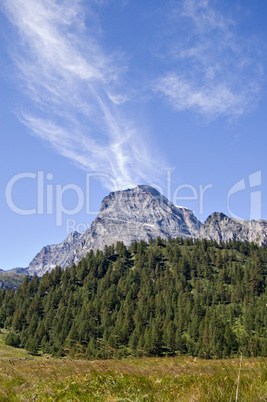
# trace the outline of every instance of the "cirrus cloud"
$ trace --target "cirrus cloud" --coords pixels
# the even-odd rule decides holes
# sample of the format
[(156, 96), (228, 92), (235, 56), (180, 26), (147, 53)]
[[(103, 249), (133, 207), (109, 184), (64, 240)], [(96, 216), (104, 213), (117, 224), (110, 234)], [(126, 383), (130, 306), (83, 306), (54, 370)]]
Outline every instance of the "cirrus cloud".
[(131, 96), (126, 93), (120, 94), (117, 89), (127, 67), (120, 53), (109, 54), (99, 45), (98, 38), (101, 32), (97, 16), (90, 4), (86, 5), (87, 24), (84, 20), (84, 6), (82, 2), (48, 0), (44, 1), (28, 0), (5, 0), (3, 10), (16, 31), (18, 40), (13, 49), (12, 57), (25, 84), (25, 90), (31, 102), (30, 110), (22, 110), (19, 117), (33, 135), (47, 142), (56, 151), (87, 171), (96, 171), (106, 187), (115, 190), (150, 181), (159, 176), (162, 167), (153, 163), (153, 158), (146, 147), (142, 130), (134, 121), (128, 119), (120, 108)]
[[(165, 71), (155, 80), (153, 88), (155, 92), (162, 94), (172, 105), (178, 111), (191, 110), (203, 116), (208, 122), (222, 115), (229, 117), (239, 116), (247, 112), (256, 102), (260, 92), (263, 80), (262, 55), (262, 50), (254, 37), (242, 37), (235, 32), (235, 24), (231, 18), (226, 16), (219, 9), (215, 1), (205, 0), (185, 0), (173, 8), (171, 15), (172, 26), (171, 33), (168, 37), (169, 43), (165, 49), (166, 64)], [(178, 30), (180, 35), (174, 33)]]

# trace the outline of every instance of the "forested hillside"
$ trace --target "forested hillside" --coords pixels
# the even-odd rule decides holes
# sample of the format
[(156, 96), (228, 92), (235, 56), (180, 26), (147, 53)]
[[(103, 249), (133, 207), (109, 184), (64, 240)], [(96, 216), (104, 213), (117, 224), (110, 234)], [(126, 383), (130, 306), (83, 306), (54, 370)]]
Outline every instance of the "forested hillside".
[(91, 252), (75, 266), (64, 270), (59, 267), (39, 278), (35, 276), (30, 282), (27, 276), (16, 292), (12, 290), (0, 290), (0, 327), (11, 329), (5, 343), (23, 347), (33, 353), (41, 351), (59, 356), (66, 355), (89, 358), (101, 358), (129, 356), (186, 354), (192, 356), (211, 358), (231, 357), (241, 353), (247, 356), (267, 355), (267, 295), (266, 291), (267, 247), (260, 247), (252, 243), (231, 242), (218, 244), (214, 241), (184, 239), (180, 238), (166, 240), (158, 239), (147, 244), (143, 241), (133, 243), (128, 250), (120, 241), (116, 246), (106, 247), (104, 251)]

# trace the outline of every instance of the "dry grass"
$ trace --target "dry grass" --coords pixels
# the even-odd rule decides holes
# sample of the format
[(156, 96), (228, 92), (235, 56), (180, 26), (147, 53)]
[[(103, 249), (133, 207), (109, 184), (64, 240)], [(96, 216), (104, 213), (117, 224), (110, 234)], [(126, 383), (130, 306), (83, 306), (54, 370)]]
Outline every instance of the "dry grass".
[[(73, 360), (68, 358), (58, 359), (42, 357), (32, 357), (25, 351), (8, 347), (3, 344), (2, 334), (0, 337), (0, 401), (41, 401), (45, 400), (56, 401), (235, 401), (238, 374), (240, 363), (239, 359), (227, 360), (203, 360), (184, 357), (152, 358), (89, 361), (83, 360)], [(239, 401), (267, 401), (267, 359), (243, 359), (240, 375), (239, 392)]]

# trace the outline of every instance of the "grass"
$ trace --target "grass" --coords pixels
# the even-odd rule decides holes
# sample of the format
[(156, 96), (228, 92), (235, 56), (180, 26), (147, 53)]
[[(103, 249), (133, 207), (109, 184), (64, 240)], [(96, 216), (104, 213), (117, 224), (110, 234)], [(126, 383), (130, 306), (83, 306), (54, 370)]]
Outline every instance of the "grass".
[[(3, 341), (5, 334), (0, 334), (0, 401), (7, 401), (108, 401), (231, 401), (235, 401), (240, 359), (222, 360), (204, 360), (185, 357), (147, 358), (137, 358), (117, 360), (99, 360), (95, 361), (77, 360), (66, 358), (59, 359), (43, 356), (33, 357), (23, 350), (6, 346)], [(267, 401), (267, 359), (261, 358), (247, 359), (243, 358), (240, 377), (238, 401)]]

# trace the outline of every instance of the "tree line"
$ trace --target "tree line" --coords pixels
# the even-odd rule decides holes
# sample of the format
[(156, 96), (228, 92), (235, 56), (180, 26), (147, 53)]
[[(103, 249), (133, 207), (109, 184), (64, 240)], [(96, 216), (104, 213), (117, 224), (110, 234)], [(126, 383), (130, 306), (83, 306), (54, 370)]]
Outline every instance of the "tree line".
[(77, 264), (65, 269), (57, 267), (40, 278), (36, 276), (31, 280), (26, 276), (19, 289), (0, 290), (0, 327), (9, 329), (5, 342), (13, 346), (26, 348), (31, 353), (48, 353), (57, 356), (69, 355), (88, 359), (133, 356), (156, 356), (180, 354), (208, 358), (223, 358), (236, 356), (242, 352), (245, 356), (267, 356), (267, 295), (266, 290), (267, 276), (267, 247), (260, 247), (253, 243), (244, 243), (233, 240), (226, 243), (206, 240), (177, 238), (165, 240), (158, 238), (149, 242), (133, 242), (129, 249), (121, 242), (102, 250), (92, 251)]

